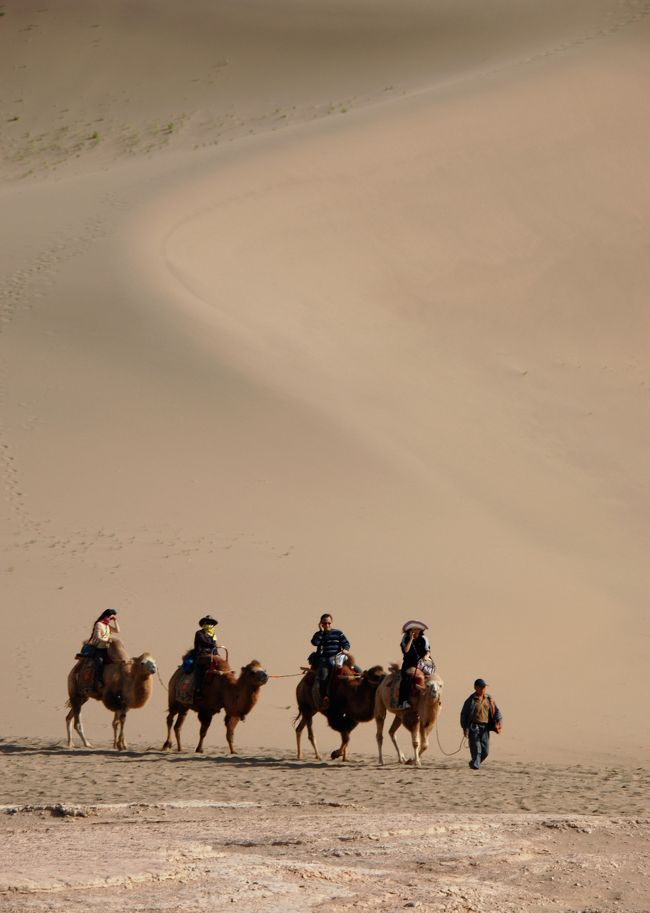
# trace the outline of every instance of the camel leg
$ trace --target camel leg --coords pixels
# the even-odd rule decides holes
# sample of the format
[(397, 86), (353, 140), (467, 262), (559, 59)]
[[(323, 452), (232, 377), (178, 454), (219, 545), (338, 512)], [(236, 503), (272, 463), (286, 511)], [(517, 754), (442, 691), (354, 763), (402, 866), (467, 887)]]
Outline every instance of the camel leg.
[(226, 737), (231, 754), (236, 754), (236, 751), (234, 747), (234, 731), (240, 719), (240, 717), (236, 715), (232, 715), (227, 714), (225, 717)]
[(380, 766), (384, 766), (383, 753), (383, 731), (385, 723), (386, 711), (385, 707), (376, 707), (376, 714), (375, 718), (376, 726), (376, 738), (378, 750), (378, 762)]
[(412, 763), (416, 767), (421, 767), (420, 752), (420, 725), (419, 723), (412, 729), (411, 734), (413, 750), (413, 759), (408, 763)]
[(127, 745), (124, 734), (125, 723), (127, 714), (125, 710), (116, 715), (118, 716), (117, 750), (127, 750)]
[(208, 714), (204, 711), (199, 711), (199, 719), (201, 724), (200, 729), (200, 737), (199, 742), (195, 750), (198, 753), (203, 753), (203, 742), (211, 723), (213, 714)]
[(421, 756), (427, 749), (429, 745), (429, 736), (430, 726), (426, 726), (422, 723), (420, 723), (420, 742), (419, 755)]
[(188, 710), (183, 710), (179, 712), (176, 722), (174, 726), (174, 731), (176, 739), (177, 745), (177, 751), (180, 752), (182, 751), (181, 739), (181, 730), (185, 720)]
[(342, 761), (347, 761), (347, 751), (350, 739), (350, 732), (341, 732), (341, 746), (337, 749), (331, 752), (331, 759), (334, 760), (340, 757)]
[(162, 747), (162, 750), (168, 750), (172, 748), (171, 735), (171, 731), (172, 727), (175, 717), (176, 713), (170, 710), (168, 713), (166, 720), (167, 728), (167, 736), (165, 741)]
[(112, 725), (114, 735), (113, 744), (113, 749), (118, 750), (118, 739), (119, 717), (119, 712), (116, 711), (113, 718)]
[(71, 706), (66, 718), (66, 723), (68, 743), (68, 748), (72, 748), (72, 741), (70, 727), (71, 720), (74, 720), (74, 727), (80, 738), (84, 747), (88, 748), (92, 747), (91, 743), (86, 739), (81, 718), (81, 708), (86, 701), (71, 701)]
[(396, 715), (389, 729), (389, 734), (396, 750), (398, 757), (398, 761), (400, 764), (405, 763), (405, 758), (396, 740), (395, 734), (402, 724), (400, 717)]
[(297, 748), (297, 759), (302, 760), (301, 741), (301, 735), (306, 725), (308, 734), (308, 738), (313, 748), (316, 760), (322, 760), (316, 744), (313, 732), (313, 716), (306, 711), (301, 711), (301, 718), (299, 723), (295, 730), (296, 734)]

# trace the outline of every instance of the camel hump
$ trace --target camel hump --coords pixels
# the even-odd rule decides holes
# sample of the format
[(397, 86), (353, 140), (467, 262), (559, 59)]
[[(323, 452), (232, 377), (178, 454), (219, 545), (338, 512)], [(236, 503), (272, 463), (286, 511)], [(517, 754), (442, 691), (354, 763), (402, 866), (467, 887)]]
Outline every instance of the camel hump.
[(110, 642), (107, 650), (109, 659), (115, 662), (128, 662), (130, 658), (126, 649), (123, 643), (120, 639), (113, 637)]

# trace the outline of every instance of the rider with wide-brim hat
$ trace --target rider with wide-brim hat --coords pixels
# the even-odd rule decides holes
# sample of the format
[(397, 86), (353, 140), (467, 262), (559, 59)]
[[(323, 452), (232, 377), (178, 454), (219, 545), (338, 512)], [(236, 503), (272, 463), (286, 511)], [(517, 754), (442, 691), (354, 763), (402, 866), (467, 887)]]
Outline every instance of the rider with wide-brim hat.
[(402, 626), (403, 635), (400, 644), (403, 657), (399, 694), (399, 709), (407, 709), (411, 707), (409, 696), (414, 675), (419, 663), (423, 664), (427, 662), (434, 667), (430, 654), (430, 644), (424, 633), (429, 627), (423, 622), (412, 618)]

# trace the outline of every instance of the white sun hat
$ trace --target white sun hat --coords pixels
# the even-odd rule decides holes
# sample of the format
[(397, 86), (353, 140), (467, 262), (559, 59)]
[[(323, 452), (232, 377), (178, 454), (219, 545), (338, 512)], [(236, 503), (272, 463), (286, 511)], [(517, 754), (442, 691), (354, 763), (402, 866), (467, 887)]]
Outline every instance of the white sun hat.
[(421, 621), (415, 620), (409, 620), (403, 625), (402, 630), (405, 633), (411, 630), (415, 630), (424, 631), (428, 629), (428, 625)]

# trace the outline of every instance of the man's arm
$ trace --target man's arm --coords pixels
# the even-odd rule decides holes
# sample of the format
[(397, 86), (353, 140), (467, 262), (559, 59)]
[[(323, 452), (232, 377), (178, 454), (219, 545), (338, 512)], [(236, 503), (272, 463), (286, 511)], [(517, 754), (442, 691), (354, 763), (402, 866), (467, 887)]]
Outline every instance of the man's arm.
[(461, 710), (460, 719), (460, 724), (463, 731), (466, 736), (469, 725), (470, 721), (470, 707), (471, 697), (465, 701)]

